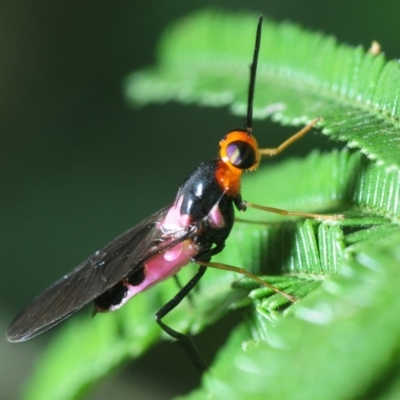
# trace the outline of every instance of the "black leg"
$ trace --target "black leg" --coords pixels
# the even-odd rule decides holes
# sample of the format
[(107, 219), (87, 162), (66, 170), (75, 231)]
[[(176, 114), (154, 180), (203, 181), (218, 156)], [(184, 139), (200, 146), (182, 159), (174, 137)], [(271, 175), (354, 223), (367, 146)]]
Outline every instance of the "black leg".
[[(182, 283), (178, 276), (179, 275), (174, 275), (173, 277), (176, 283), (179, 290), (181, 290), (183, 287)], [(192, 293), (188, 293), (187, 298), (188, 301), (191, 307), (194, 308), (194, 304), (193, 300)]]
[(166, 304), (156, 313), (155, 317), (156, 321), (163, 330), (172, 337), (174, 338), (184, 345), (190, 356), (201, 371), (203, 372), (207, 369), (207, 365), (197, 350), (193, 341), (191, 337), (185, 334), (180, 333), (176, 331), (167, 325), (162, 322), (162, 318), (166, 315), (178, 305), (188, 294), (199, 281), (204, 274), (207, 267), (201, 265), (196, 275), (177, 293), (177, 295)]

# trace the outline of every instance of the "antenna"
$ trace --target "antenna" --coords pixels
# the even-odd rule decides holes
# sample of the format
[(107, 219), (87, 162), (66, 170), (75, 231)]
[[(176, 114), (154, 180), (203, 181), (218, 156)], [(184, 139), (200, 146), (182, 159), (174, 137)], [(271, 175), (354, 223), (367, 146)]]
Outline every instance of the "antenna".
[(255, 82), (256, 78), (257, 68), (259, 53), (261, 38), (262, 27), (263, 17), (264, 16), (260, 15), (257, 27), (255, 45), (252, 62), (250, 66), (250, 79), (248, 97), (247, 108), (247, 112), (246, 129), (248, 134), (251, 135), (253, 126), (253, 103), (255, 88)]

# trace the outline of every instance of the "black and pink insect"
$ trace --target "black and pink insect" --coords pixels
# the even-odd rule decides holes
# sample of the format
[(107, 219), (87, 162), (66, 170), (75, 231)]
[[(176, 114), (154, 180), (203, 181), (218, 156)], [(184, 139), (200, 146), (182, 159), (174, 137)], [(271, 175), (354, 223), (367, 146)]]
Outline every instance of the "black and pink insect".
[[(282, 214), (316, 217), (320, 215), (291, 212), (243, 202), (240, 190), (242, 173), (256, 169), (262, 155), (276, 155), (311, 129), (320, 119), (315, 119), (277, 148), (260, 149), (252, 133), (252, 110), (259, 50), (261, 37), (262, 17), (260, 17), (257, 28), (255, 47), (250, 72), (246, 129), (237, 129), (230, 132), (220, 141), (219, 157), (200, 164), (179, 189), (174, 203), (162, 209), (114, 240), (48, 288), (31, 302), (13, 321), (8, 328), (7, 337), (10, 342), (18, 342), (30, 339), (56, 325), (90, 302), (94, 302), (95, 310), (100, 312), (116, 310), (134, 296), (159, 282), (177, 274), (182, 267), (192, 262), (199, 265), (198, 272), (179, 292), (176, 296), (157, 312), (156, 321), (169, 335), (185, 343), (199, 366), (204, 370), (205, 364), (194, 349), (190, 338), (174, 330), (162, 322), (162, 318), (182, 301), (203, 275), (208, 267), (212, 267), (235, 271), (249, 276), (269, 287), (273, 287), (241, 268), (210, 262), (212, 256), (222, 251), (234, 222), (234, 206), (240, 211), (245, 211), (248, 206)], [(292, 301), (292, 297), (274, 288)]]

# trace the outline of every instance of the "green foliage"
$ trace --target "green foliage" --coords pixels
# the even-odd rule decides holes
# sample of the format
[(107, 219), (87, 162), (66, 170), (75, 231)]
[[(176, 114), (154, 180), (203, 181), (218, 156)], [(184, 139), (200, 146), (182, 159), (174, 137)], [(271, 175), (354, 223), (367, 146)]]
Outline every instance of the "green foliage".
[[(317, 116), (324, 116), (323, 132), (334, 139), (348, 142), (348, 147), (358, 147), (371, 158), (377, 159), (390, 165), (400, 166), (400, 156), (397, 149), (400, 144), (399, 126), (400, 106), (400, 67), (397, 61), (386, 61), (383, 55), (373, 55), (358, 47), (339, 45), (333, 37), (326, 37), (321, 34), (308, 32), (298, 26), (289, 23), (277, 24), (265, 20), (261, 46), (254, 114), (257, 118), (264, 118), (270, 115), (285, 124), (300, 125)], [(174, 100), (212, 106), (229, 105), (233, 112), (244, 115), (246, 111), (246, 94), (248, 82), (248, 68), (253, 50), (257, 15), (225, 14), (207, 11), (186, 18), (173, 26), (161, 42), (159, 49), (159, 61), (157, 67), (133, 74), (128, 81), (127, 95), (136, 104)]]
[[(362, 152), (345, 150), (322, 154), (315, 151), (304, 159), (289, 160), (245, 177), (243, 188), (244, 197), (250, 201), (296, 211), (339, 212), (347, 218), (327, 221), (288, 219), (252, 210), (242, 216), (250, 221), (236, 223), (225, 249), (214, 261), (245, 267), (298, 299), (292, 306), (281, 296), (233, 273), (209, 270), (194, 295), (195, 308), (186, 300), (165, 319), (177, 330), (197, 333), (232, 309), (243, 309), (245, 319), (233, 333), (203, 381), (202, 388), (182, 399), (241, 399), (280, 398), (299, 399), (398, 398), (400, 390), (400, 378), (397, 367), (400, 345), (399, 305), (396, 298), (400, 278), (399, 173), (398, 85), (400, 73), (396, 62), (385, 62), (382, 55), (374, 56), (360, 49), (337, 44), (333, 38), (305, 31), (294, 25), (265, 22), (255, 105), (255, 118), (271, 115), (283, 123), (300, 124), (318, 115), (323, 115), (324, 132), (333, 139), (347, 141), (350, 147), (359, 147)], [(251, 58), (257, 17), (204, 12), (183, 20), (167, 32), (160, 46), (160, 66), (131, 76), (127, 90), (130, 98), (142, 102), (175, 100), (216, 106), (229, 105), (234, 112), (244, 113), (248, 80), (248, 65)], [(160, 337), (160, 330), (153, 320), (154, 312), (177, 292), (174, 282), (168, 281), (133, 300), (120, 311), (91, 319), (71, 319), (50, 346), (25, 393), (25, 399), (73, 399), (110, 370), (129, 358), (138, 357)], [(195, 272), (189, 267), (182, 271), (184, 281)]]
[[(399, 266), (400, 256), (399, 247), (400, 233), (398, 229), (396, 233), (380, 241), (374, 246), (364, 244), (355, 257), (348, 257), (342, 264), (341, 277), (327, 279), (321, 288), (290, 308), (290, 317), (278, 319), (274, 324), (262, 316), (244, 324), (234, 332), (227, 345), (220, 354), (211, 372), (204, 379), (204, 389), (183, 398), (192, 400), (201, 398), (232, 399), (288, 398), (293, 399), (344, 399), (366, 398), (393, 399), (399, 397), (399, 380), (398, 367), (400, 327), (397, 321), (400, 305), (396, 300), (400, 273)], [(206, 393), (213, 394), (206, 398)]]

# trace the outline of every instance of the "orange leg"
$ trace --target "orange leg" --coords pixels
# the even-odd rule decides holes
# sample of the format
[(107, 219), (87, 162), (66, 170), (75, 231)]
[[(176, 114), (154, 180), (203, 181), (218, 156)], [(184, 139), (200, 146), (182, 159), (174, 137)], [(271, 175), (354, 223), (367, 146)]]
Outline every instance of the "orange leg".
[(274, 156), (280, 153), (295, 142), (296, 141), (301, 138), (315, 126), (321, 119), (323, 118), (319, 117), (314, 119), (308, 124), (299, 131), (293, 135), (277, 147), (275, 148), (271, 148), (259, 149), (260, 154), (263, 155)]
[(239, 274), (244, 275), (250, 278), (264, 286), (280, 294), (290, 301), (294, 303), (296, 300), (296, 298), (290, 295), (270, 284), (262, 280), (253, 274), (243, 268), (233, 266), (226, 264), (219, 263), (213, 262), (206, 262), (198, 260), (192, 261), (201, 266), (230, 271), (235, 272)]
[(344, 219), (344, 215), (340, 214), (327, 215), (323, 214), (310, 213), (290, 211), (272, 207), (258, 205), (250, 202), (245, 201), (244, 204), (249, 207), (285, 216), (296, 216), (316, 219), (317, 220), (330, 220), (334, 221), (337, 220)]

